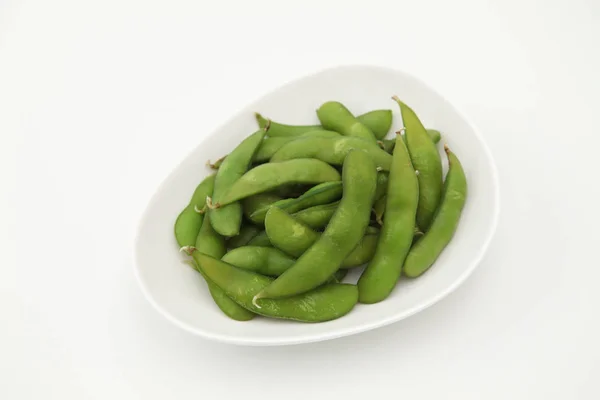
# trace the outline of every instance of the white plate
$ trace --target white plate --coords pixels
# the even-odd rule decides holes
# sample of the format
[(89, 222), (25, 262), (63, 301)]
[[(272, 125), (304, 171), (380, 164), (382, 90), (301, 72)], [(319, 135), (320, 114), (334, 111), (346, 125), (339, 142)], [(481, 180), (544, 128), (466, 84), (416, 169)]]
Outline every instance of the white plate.
[[(135, 246), (135, 271), (143, 292), (155, 308), (170, 321), (184, 329), (205, 338), (242, 345), (285, 345), (325, 340), (366, 331), (398, 321), (422, 310), (438, 301), (455, 289), (471, 274), (485, 253), (496, 227), (499, 211), (499, 191), (497, 173), (492, 157), (480, 134), (466, 117), (441, 96), (418, 79), (400, 71), (370, 66), (341, 66), (299, 79), (271, 92), (236, 114), (197, 146), (161, 185), (151, 200), (141, 220)], [(372, 305), (358, 304), (348, 315), (330, 322), (309, 324), (258, 317), (248, 322), (236, 322), (223, 315), (213, 302), (201, 277), (184, 263), (173, 236), (173, 224), (178, 214), (187, 203), (196, 185), (210, 172), (205, 166), (207, 160), (215, 160), (230, 151), (245, 137), (257, 129), (253, 113), (258, 111), (278, 122), (293, 124), (318, 124), (315, 112), (319, 105), (328, 100), (342, 101), (355, 115), (375, 109), (387, 108), (394, 110), (394, 124), (390, 133), (402, 126), (397, 104), (389, 98), (395, 94), (411, 106), (428, 127), (440, 130), (443, 136), (442, 143), (447, 143), (461, 160), (466, 171), (469, 187), (467, 202), (457, 231), (452, 241), (429, 271), (416, 280), (401, 279), (391, 296), (383, 302)], [(348, 280), (355, 281), (358, 275), (356, 271)]]

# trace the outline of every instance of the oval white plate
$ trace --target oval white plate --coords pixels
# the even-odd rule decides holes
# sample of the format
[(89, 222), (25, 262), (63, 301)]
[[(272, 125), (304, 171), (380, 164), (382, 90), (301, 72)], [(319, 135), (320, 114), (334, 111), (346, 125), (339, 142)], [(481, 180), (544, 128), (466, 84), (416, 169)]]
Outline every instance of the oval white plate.
[[(135, 245), (135, 271), (143, 292), (155, 308), (170, 321), (188, 331), (209, 339), (244, 345), (285, 345), (325, 340), (366, 331), (398, 321), (422, 310), (440, 300), (463, 282), (475, 268), (485, 253), (496, 227), (499, 210), (499, 192), (496, 168), (490, 153), (481, 136), (468, 119), (440, 95), (419, 80), (403, 72), (374, 66), (342, 66), (317, 73), (292, 82), (266, 95), (235, 115), (198, 145), (164, 182), (150, 201), (140, 223)], [(440, 130), (443, 136), (442, 143), (447, 143), (460, 158), (466, 171), (469, 185), (469, 194), (459, 227), (451, 243), (428, 272), (416, 280), (401, 279), (391, 296), (383, 302), (373, 305), (358, 304), (347, 316), (326, 323), (308, 324), (258, 317), (249, 322), (235, 322), (223, 315), (213, 302), (201, 277), (184, 263), (173, 236), (173, 224), (178, 214), (187, 203), (196, 185), (210, 172), (205, 165), (207, 160), (214, 160), (226, 154), (245, 137), (257, 129), (253, 113), (258, 111), (278, 122), (293, 124), (318, 124), (315, 112), (319, 105), (328, 100), (342, 101), (355, 115), (376, 109), (386, 108), (394, 111), (394, 124), (390, 133), (401, 128), (398, 106), (390, 97), (395, 94), (411, 106), (428, 127)], [(360, 271), (355, 271), (346, 281), (355, 282)]]

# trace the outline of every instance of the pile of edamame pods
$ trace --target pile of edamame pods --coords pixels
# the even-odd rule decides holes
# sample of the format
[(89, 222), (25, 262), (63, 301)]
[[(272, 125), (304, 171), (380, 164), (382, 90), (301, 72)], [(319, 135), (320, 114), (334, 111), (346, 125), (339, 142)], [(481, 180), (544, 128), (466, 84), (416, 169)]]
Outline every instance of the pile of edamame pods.
[[(375, 110), (356, 117), (340, 102), (328, 101), (316, 110), (320, 125), (293, 126), (274, 122), (256, 113), (258, 128), (215, 164), (208, 164), (217, 171), (199, 183), (188, 204), (175, 221), (175, 237), (182, 251), (191, 257), (188, 261), (206, 281), (214, 301), (224, 314), (235, 320), (248, 321), (257, 315), (307, 322), (320, 322), (336, 319), (350, 312), (358, 302), (368, 304), (380, 302), (388, 297), (401, 277), (416, 278), (429, 269), (453, 237), (466, 200), (467, 184), (465, 173), (457, 156), (445, 145), (449, 168), (444, 180), (441, 158), (436, 145), (440, 140), (440, 132), (425, 128), (415, 112), (395, 95), (404, 126), (394, 139), (385, 139), (392, 124), (392, 110)], [(367, 264), (356, 285), (341, 282), (349, 269)]]

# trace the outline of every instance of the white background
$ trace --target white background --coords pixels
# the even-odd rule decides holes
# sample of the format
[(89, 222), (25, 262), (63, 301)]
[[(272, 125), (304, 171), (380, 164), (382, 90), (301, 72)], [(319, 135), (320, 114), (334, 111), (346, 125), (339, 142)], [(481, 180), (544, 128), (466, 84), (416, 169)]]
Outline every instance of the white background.
[[(0, 1), (0, 173), (2, 177), (0, 288), (0, 399), (82, 399), (315, 398), (496, 399), (600, 399), (600, 337), (599, 184), (600, 2), (594, 0), (304, 1), (156, 1), (114, 0), (92, 1)], [(440, 303), (415, 316), (379, 330), (327, 342), (278, 348), (244, 348), (210, 342), (183, 332), (160, 316), (145, 300), (134, 279), (131, 256), (132, 241), (138, 217), (158, 184), (189, 150), (233, 112), (285, 82), (326, 67), (347, 63), (369, 63), (399, 68), (418, 75), (463, 109), (481, 129), (497, 161), (501, 182), (502, 211), (498, 231), (484, 262), (466, 283)]]

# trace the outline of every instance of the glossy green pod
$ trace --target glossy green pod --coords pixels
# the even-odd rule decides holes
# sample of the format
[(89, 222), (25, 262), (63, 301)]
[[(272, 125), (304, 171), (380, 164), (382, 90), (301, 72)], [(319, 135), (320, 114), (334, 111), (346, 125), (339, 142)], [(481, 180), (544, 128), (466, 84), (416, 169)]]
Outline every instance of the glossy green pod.
[(439, 205), (443, 182), (443, 175), (440, 155), (437, 148), (421, 122), (415, 112), (398, 98), (394, 95), (393, 99), (399, 104), (404, 125), (404, 135), (413, 166), (418, 175), (419, 189), (419, 203), (417, 213), (417, 224), (425, 233), (427, 230)]
[(211, 207), (213, 203), (220, 203), (233, 185), (247, 172), (255, 152), (265, 136), (266, 130), (259, 130), (242, 141), (224, 160), (217, 172), (215, 180), (214, 192), (211, 199), (207, 199), (210, 210), (212, 226), (218, 233), (226, 237), (236, 236), (239, 232), (241, 226), (242, 216), (242, 207), (240, 203), (232, 201), (228, 202), (226, 206), (222, 206), (217, 208)]
[(339, 205), (339, 201), (328, 204), (314, 206), (297, 212), (291, 215), (295, 220), (315, 230), (321, 230), (325, 228), (333, 216)]
[(342, 195), (342, 185), (341, 181), (336, 181), (334, 182), (326, 182), (315, 186), (310, 189), (297, 198), (285, 199), (263, 206), (250, 215), (250, 219), (257, 222), (263, 223), (267, 212), (271, 206), (275, 206), (284, 210), (287, 212), (292, 214), (310, 207), (326, 204), (339, 199)]
[(312, 130), (296, 136), (278, 137), (271, 137), (264, 139), (254, 156), (254, 162), (260, 163), (269, 161), (272, 156), (284, 145), (292, 141), (310, 137), (340, 137), (341, 135), (336, 132), (324, 130)]
[(320, 322), (332, 320), (341, 317), (351, 311), (358, 299), (358, 291), (355, 285), (332, 283), (324, 285), (302, 294), (282, 299), (261, 299), (259, 307), (253, 304), (253, 297), (270, 284), (274, 279), (252, 272), (237, 268), (218, 259), (199, 253), (197, 257), (205, 274), (229, 296), (245, 308), (257, 314), (274, 318), (288, 319), (303, 322)]
[(196, 188), (189, 203), (178, 216), (174, 225), (174, 234), (179, 247), (190, 246), (194, 244), (201, 228), (204, 217), (204, 212), (199, 212), (205, 205), (206, 197), (213, 194), (215, 175), (210, 175), (203, 180)]
[(295, 159), (279, 163), (270, 163), (261, 165), (250, 170), (233, 183), (215, 207), (222, 207), (230, 204), (247, 197), (260, 193), (266, 192), (288, 184), (316, 184), (333, 181), (338, 181), (342, 178), (336, 169), (324, 162), (316, 159)]
[(272, 245), (266, 232), (266, 231), (262, 230), (254, 237), (247, 243), (247, 245), (252, 246), (256, 246), (271, 247)]
[(322, 125), (325, 129), (335, 131), (347, 136), (358, 137), (374, 143), (376, 142), (375, 136), (371, 130), (357, 119), (344, 105), (339, 102), (334, 101), (330, 101), (321, 105), (317, 111), (317, 115)]
[[(207, 215), (203, 223), (195, 243), (195, 250), (192, 255), (195, 261), (194, 265), (196, 269), (203, 277), (207, 283), (211, 295), (214, 301), (224, 314), (233, 319), (239, 321), (246, 321), (250, 320), (254, 317), (253, 313), (242, 307), (225, 294), (223, 290), (212, 282), (204, 273), (200, 266), (201, 262), (196, 255), (201, 254), (205, 254), (214, 257), (222, 257), (226, 251), (224, 238), (215, 232), (209, 220), (211, 216)], [(193, 252), (188, 249), (189, 254)]]
[(246, 245), (262, 231), (262, 229), (256, 225), (245, 222), (243, 222), (239, 234), (235, 236), (230, 238), (227, 242), (227, 247), (230, 249), (234, 249)]
[[(388, 109), (374, 110), (358, 116), (356, 118), (370, 130), (377, 139), (382, 139), (389, 131), (392, 124), (392, 111)], [(263, 128), (270, 122), (269, 136), (274, 137), (289, 137), (298, 136), (307, 132), (317, 130), (323, 130), (323, 126), (319, 125), (288, 125), (270, 121), (259, 113), (254, 113), (260, 128)]]
[(284, 199), (280, 196), (274, 193), (266, 192), (244, 198), (241, 202), (244, 216), (249, 220), (255, 224), (259, 225), (263, 225), (264, 219), (254, 217), (257, 211), (267, 208), (272, 205)]
[(360, 303), (374, 303), (384, 300), (391, 293), (400, 277), (404, 261), (411, 247), (415, 230), (415, 224), (419, 195), (418, 181), (407, 149), (400, 135), (398, 134), (389, 177), (388, 191), (385, 197), (385, 208), (386, 212), (375, 254), (362, 274), (358, 282)]
[(293, 141), (283, 146), (275, 153), (271, 159), (273, 163), (295, 159), (304, 158), (314, 158), (325, 162), (329, 164), (339, 166), (343, 165), (345, 159), (348, 153), (353, 150), (360, 150), (367, 153), (371, 158), (378, 169), (385, 171), (389, 170), (392, 156), (375, 144), (360, 138), (352, 137), (328, 138), (316, 138), (309, 138), (302, 140)]
[(226, 262), (239, 268), (252, 271), (269, 276), (279, 276), (295, 263), (295, 259), (278, 249), (272, 247), (250, 246), (244, 246), (233, 250), (224, 255), (221, 259)]
[(429, 230), (414, 244), (409, 253), (404, 264), (404, 275), (414, 278), (422, 274), (432, 266), (435, 261), (450, 242), (458, 226), (467, 195), (467, 179), (463, 168), (458, 158), (445, 146), (449, 164), (449, 169), (445, 181), (441, 202)]

